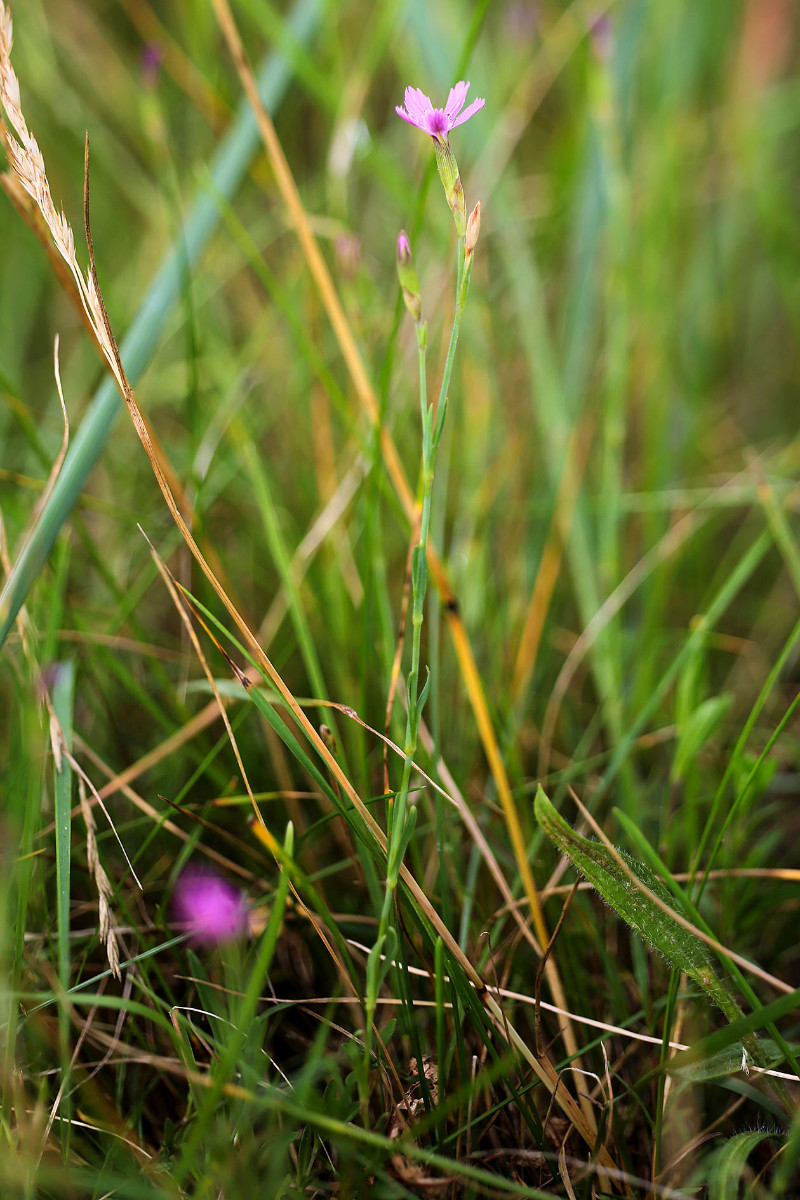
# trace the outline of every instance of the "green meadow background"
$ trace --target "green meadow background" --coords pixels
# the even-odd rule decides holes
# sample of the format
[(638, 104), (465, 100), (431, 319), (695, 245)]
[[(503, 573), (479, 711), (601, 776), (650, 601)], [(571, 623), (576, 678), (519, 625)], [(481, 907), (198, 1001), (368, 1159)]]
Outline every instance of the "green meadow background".
[[(451, 135), (469, 208), (481, 201), (482, 222), (436, 470), (430, 538), (447, 574), (431, 575), (421, 648), (430, 683), (411, 799), (418, 813), (405, 863), (463, 953), (502, 1000), (505, 1017), (591, 1115), (597, 1138), (587, 1145), (502, 1024), (492, 1026), (460, 966), (401, 885), (385, 962), (369, 956), (383, 903), (386, 857), (271, 685), (244, 690), (236, 670), (249, 664), (238, 634), (174, 525), (124, 406), (44, 245), (4, 194), (0, 198), (0, 632), (0, 1194), (5, 1197), (494, 1196), (788, 1197), (800, 1186), (797, 1094), (799, 649), (800, 15), (791, 0), (616, 0), (615, 4), (452, 0), (234, 0), (234, 16), (367, 375), (371, 409), (311, 272), (210, 3), (199, 0), (16, 0), (13, 59), (26, 120), (42, 151), (54, 200), (70, 221), (83, 265), (84, 135), (90, 139), (91, 221), (98, 277), (124, 362), (190, 527), (239, 611), (382, 828), (403, 761), (382, 743), (412, 534), (396, 466), (417, 492), (421, 450), (416, 341), (395, 277), (396, 234), (407, 229), (420, 275), (431, 395), (437, 395), (453, 318), (457, 243), (428, 138), (394, 115), (410, 83), (441, 103), (461, 78), (486, 107)], [(171, 918), (171, 891), (188, 860), (213, 863), (252, 903), (249, 939), (220, 949), (186, 943)], [(612, 843), (666, 881), (666, 912), (600, 856), (600, 887), (570, 891), (578, 877), (535, 798), (539, 785), (568, 823), (596, 839), (576, 796)], [(723, 1012), (688, 963), (697, 938), (671, 912), (745, 961), (709, 954), (743, 1016)], [(531, 876), (553, 944), (545, 980), (531, 936)], [(192, 597), (193, 643), (148, 544)], [(561, 981), (582, 1075), (551, 1011), (553, 969)], [(70, 443), (54, 487), (47, 486), (65, 431), (53, 368), (56, 337)], [(387, 735), (402, 746), (408, 639)], [(243, 767), (278, 857), (254, 835)], [(121, 969), (114, 977), (98, 922), (109, 921)], [(754, 1052), (783, 1079), (740, 1069)], [(670, 1070), (671, 1043), (700, 1049)], [(53, 761), (54, 721), (72, 755)], [(378, 997), (370, 1032), (363, 996)], [(226, 731), (208, 677), (226, 703)]]

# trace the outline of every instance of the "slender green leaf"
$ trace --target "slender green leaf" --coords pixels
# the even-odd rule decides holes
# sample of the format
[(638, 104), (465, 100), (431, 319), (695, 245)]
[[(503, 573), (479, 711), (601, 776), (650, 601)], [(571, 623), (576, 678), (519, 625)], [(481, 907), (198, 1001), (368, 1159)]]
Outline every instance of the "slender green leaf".
[(730, 710), (733, 698), (730, 694), (708, 698), (692, 711), (682, 726), (672, 770), (672, 781), (678, 781), (684, 778), (690, 765), (724, 720)]

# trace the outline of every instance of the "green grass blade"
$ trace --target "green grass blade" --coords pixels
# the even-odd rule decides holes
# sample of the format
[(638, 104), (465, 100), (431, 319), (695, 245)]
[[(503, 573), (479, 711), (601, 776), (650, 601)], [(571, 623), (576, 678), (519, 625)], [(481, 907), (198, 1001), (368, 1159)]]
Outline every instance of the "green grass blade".
[[(57, 890), (56, 921), (58, 945), (58, 972), (60, 983), (66, 992), (70, 984), (70, 958), (69, 935), (70, 909), (71, 818), (73, 772), (69, 763), (63, 756), (61, 762), (54, 764), (55, 849)], [(66, 661), (59, 664), (52, 697), (53, 709), (63, 735), (63, 747), (71, 752), (72, 742), (75, 677), (74, 662)]]
[[(213, 1079), (194, 1121), (190, 1136), (185, 1141), (180, 1162), (176, 1165), (175, 1178), (179, 1183), (189, 1177), (195, 1165), (193, 1160), (207, 1128), (223, 1095), (224, 1089), (236, 1072), (236, 1064), (243, 1052), (254, 1022), (258, 1003), (274, 954), (289, 892), (290, 872), (285, 868), (281, 873), (267, 926), (261, 937), (256, 956), (237, 1006), (232, 1014), (234, 1021), (234, 1029), (218, 1062), (212, 1068)], [(293, 860), (294, 834), (291, 824), (287, 828), (283, 849), (288, 864)]]

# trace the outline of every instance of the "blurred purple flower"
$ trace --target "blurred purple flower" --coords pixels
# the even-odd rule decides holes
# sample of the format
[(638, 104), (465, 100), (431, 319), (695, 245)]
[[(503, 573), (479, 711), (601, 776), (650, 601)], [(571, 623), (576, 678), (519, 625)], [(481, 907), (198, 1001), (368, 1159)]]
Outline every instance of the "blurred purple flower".
[(248, 916), (246, 901), (241, 892), (209, 868), (190, 866), (184, 870), (177, 882), (173, 898), (174, 911), (178, 921), (196, 942), (210, 945), (231, 941), (241, 936), (247, 928)]
[(592, 49), (599, 62), (606, 63), (610, 61), (613, 53), (614, 45), (614, 25), (608, 13), (603, 13), (594, 16), (589, 22), (589, 31)]
[(159, 70), (163, 57), (163, 49), (157, 42), (148, 42), (142, 49), (140, 56), (140, 66), (143, 84), (150, 89), (155, 88), (158, 80)]
[(342, 233), (335, 239), (334, 248), (338, 268), (343, 276), (348, 280), (352, 280), (357, 276), (361, 254), (361, 241), (355, 234), (347, 233)]
[(484, 106), (486, 100), (482, 98), (474, 100), (462, 113), (470, 83), (461, 81), (451, 89), (444, 109), (435, 109), (429, 97), (419, 89), (408, 86), (405, 91), (405, 106), (396, 106), (396, 112), (400, 117), (440, 142), (446, 141), (449, 133), (452, 129), (466, 121)]

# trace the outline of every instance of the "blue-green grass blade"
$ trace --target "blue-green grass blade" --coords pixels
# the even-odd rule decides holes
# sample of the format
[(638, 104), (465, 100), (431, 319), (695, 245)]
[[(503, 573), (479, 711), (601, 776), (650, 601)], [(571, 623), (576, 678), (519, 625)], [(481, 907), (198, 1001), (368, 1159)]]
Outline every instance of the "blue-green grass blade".
[[(15, 618), (49, 556), (58, 535), (103, 450), (115, 418), (123, 406), (115, 382), (108, 376), (99, 388), (71, 445), (56, 484), (26, 544), (14, 563), (0, 595), (0, 647), (4, 643)], [(121, 347), (121, 355), (130, 383), (134, 385), (156, 350), (164, 326), (182, 290), (187, 273), (197, 262), (220, 219), (219, 209), (211, 194), (199, 194), (176, 245), (172, 248), (158, 272)], [(216, 191), (228, 198), (235, 192), (260, 142), (255, 119), (249, 107), (243, 103), (233, 126), (221, 144), (210, 170)], [(276, 110), (292, 77), (283, 55), (270, 54), (258, 77), (259, 91), (268, 109)], [(287, 21), (287, 30), (296, 40), (308, 40), (317, 26), (321, 5), (320, 0), (298, 0)]]

